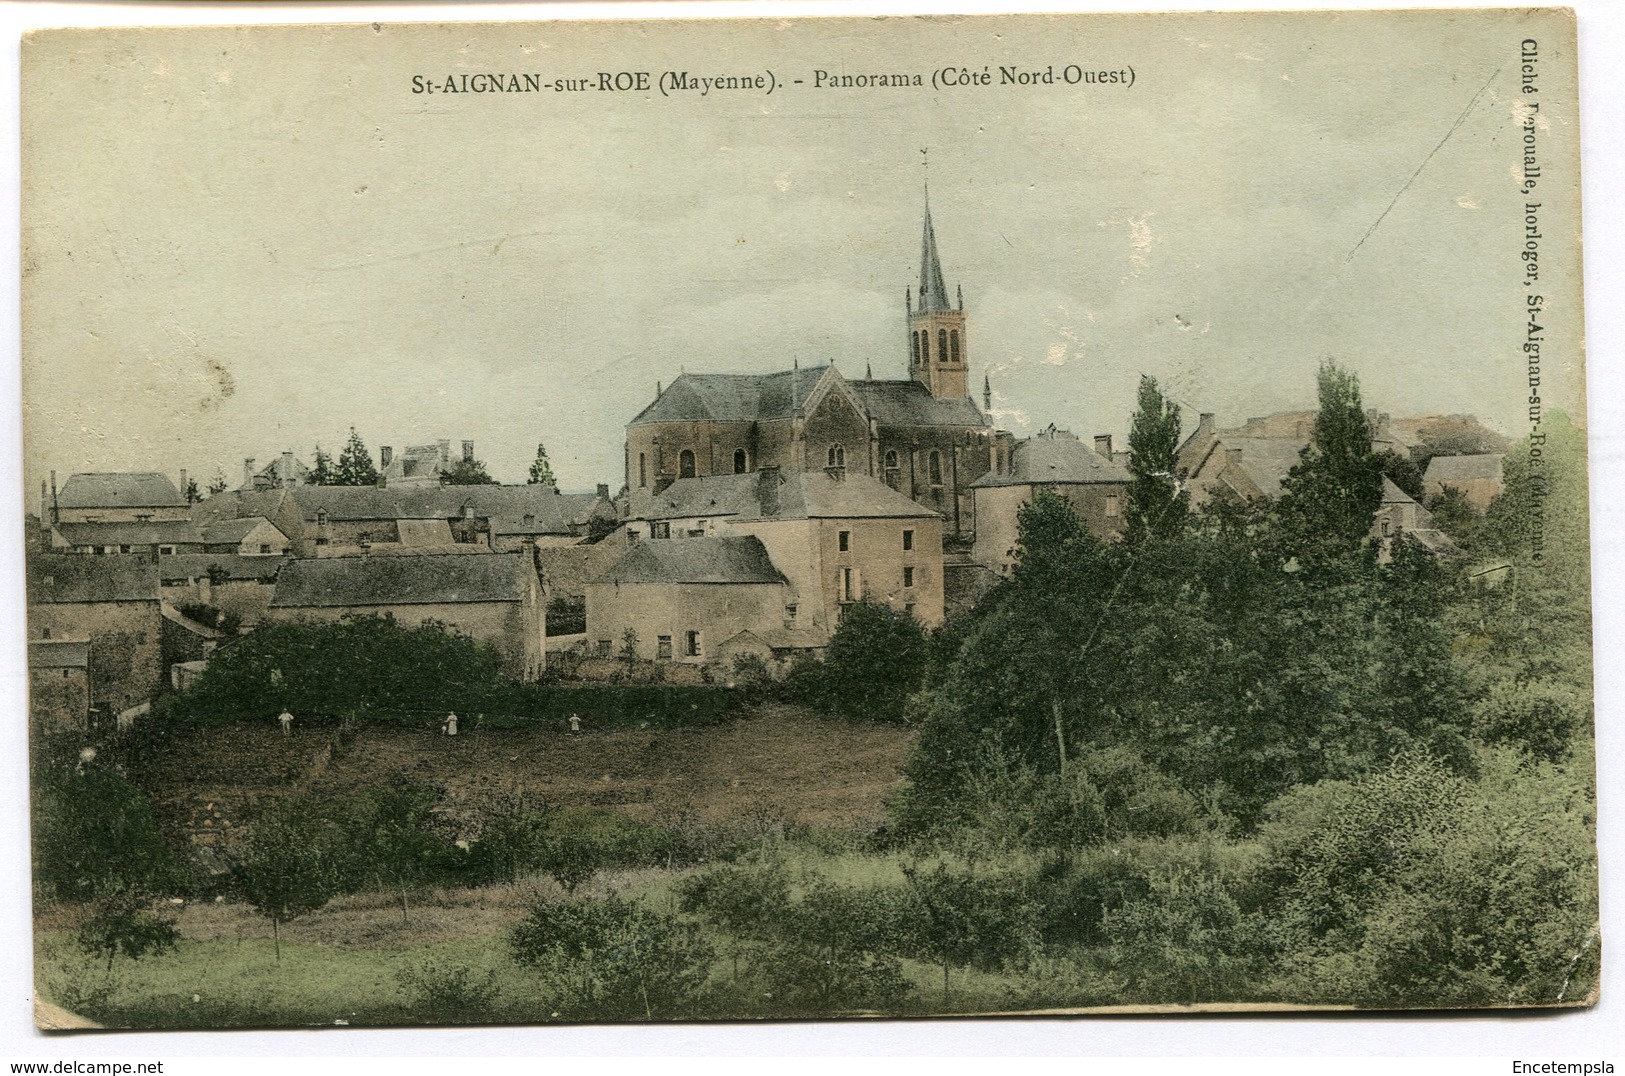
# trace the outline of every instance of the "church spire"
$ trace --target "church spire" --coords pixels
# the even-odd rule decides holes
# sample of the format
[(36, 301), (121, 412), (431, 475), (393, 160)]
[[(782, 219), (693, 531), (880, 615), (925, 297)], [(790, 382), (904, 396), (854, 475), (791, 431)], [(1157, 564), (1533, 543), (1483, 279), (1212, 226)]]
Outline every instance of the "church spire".
[(929, 193), (927, 185), (925, 196), (925, 208), (920, 265), (919, 310), (923, 312), (945, 311), (952, 309), (949, 303), (936, 244), (929, 203)]

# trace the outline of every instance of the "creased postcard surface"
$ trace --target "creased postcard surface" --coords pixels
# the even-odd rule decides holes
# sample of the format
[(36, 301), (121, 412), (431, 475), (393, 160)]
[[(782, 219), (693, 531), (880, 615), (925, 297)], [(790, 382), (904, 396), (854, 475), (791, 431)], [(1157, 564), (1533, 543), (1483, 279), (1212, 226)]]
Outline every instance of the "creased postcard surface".
[(148, 1027), (584, 1022), (1201, 1008), (1553, 1006), (1596, 999), (1598, 950), (1574, 17), (1567, 11), (1426, 12), (433, 24), (36, 31), (23, 47), (23, 348), (36, 961), (41, 1025)]

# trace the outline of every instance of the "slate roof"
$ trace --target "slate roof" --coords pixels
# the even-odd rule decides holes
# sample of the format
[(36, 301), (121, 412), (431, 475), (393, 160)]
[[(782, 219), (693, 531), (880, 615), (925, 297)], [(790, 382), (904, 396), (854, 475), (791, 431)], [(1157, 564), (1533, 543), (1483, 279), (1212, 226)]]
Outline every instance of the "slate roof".
[(126, 473), (83, 473), (70, 476), (57, 495), (58, 507), (79, 509), (100, 508), (186, 507), (188, 503), (166, 475), (154, 472), (130, 472)]
[(50, 639), (46, 640), (32, 640), (28, 642), (27, 662), (30, 669), (87, 668), (90, 645), (88, 641)]
[(201, 526), (232, 519), (258, 517), (269, 518), (280, 513), (291, 491), (284, 489), (258, 491), (235, 490), (214, 494), (193, 505), (190, 514), (193, 522)]
[(987, 419), (969, 397), (934, 398), (925, 385), (912, 379), (902, 380), (850, 380), (845, 383), (859, 398), (868, 414), (882, 426), (900, 427), (957, 426), (981, 428), (987, 426)]
[(972, 488), (1035, 484), (1080, 484), (1101, 483), (1124, 484), (1131, 482), (1132, 476), (1124, 465), (1097, 453), (1092, 446), (1075, 437), (1058, 435), (1030, 437), (1014, 444), (1009, 470), (1003, 474), (988, 473), (972, 484)]
[[(466, 504), (476, 517), (489, 519), (496, 533), (570, 534), (576, 517), (589, 514), (596, 494), (561, 495), (548, 486), (532, 485), (487, 485), (399, 488), (308, 486), (290, 491), (305, 522), (314, 523), (323, 510), (331, 522), (418, 519), (448, 520), (463, 516)], [(534, 517), (530, 524), (524, 522), (527, 515)]]
[(254, 530), (262, 525), (269, 525), (280, 534), (280, 529), (263, 516), (251, 516), (212, 522), (202, 528), (202, 539), (207, 543), (240, 543)]
[(1388, 476), (1384, 475), (1382, 479), (1382, 491), (1381, 504), (1413, 504), (1418, 503), (1393, 482)]
[(66, 555), (41, 554), (29, 558), (27, 566), (27, 596), (30, 604), (91, 603), (149, 601), (156, 603), (159, 599), (159, 574), (157, 566), (145, 557)]
[(609, 570), (593, 581), (599, 584), (783, 584), (786, 579), (773, 565), (763, 544), (754, 536), (635, 541)]
[(1241, 449), (1240, 467), (1264, 496), (1274, 498), (1282, 493), (1282, 485), (1291, 471), (1301, 460), (1302, 441), (1288, 438), (1245, 438), (1221, 437), (1217, 452), (1222, 453), (1231, 448)]
[(922, 312), (937, 312), (951, 310), (944, 282), (932, 222), (928, 198), (925, 209), (920, 265), (920, 277), (918, 310)]
[(274, 583), (286, 559), (273, 556), (241, 556), (233, 554), (180, 554), (160, 558), (157, 567), (160, 580), (167, 583), (184, 581), (209, 577), (211, 567), (226, 573), (226, 578), (231, 581), (253, 581), (263, 583)]
[(939, 514), (873, 478), (856, 473), (837, 480), (822, 472), (782, 472), (766, 470), (753, 473), (709, 476), (678, 480), (659, 494), (634, 496), (630, 511), (632, 519), (668, 519), (727, 516), (740, 521), (770, 519), (831, 518), (941, 518)]
[(276, 592), (270, 604), (274, 608), (329, 608), (333, 607), (521, 602), (526, 594), (527, 574), (533, 572), (521, 554), (490, 553), (482, 555), (363, 556), (289, 560), (279, 575)]
[(1429, 461), (1425, 474), (1425, 481), (1429, 484), (1447, 485), (1457, 483), (1487, 480), (1501, 483), (1503, 474), (1502, 467), (1504, 456), (1500, 454), (1474, 454), (1476, 455), (1435, 456)]
[(94, 545), (117, 545), (202, 544), (204, 539), (192, 522), (185, 520), (172, 521), (87, 523), (58, 523), (53, 529), (71, 546)]
[(766, 421), (793, 417), (797, 405), (804, 402), (830, 366), (818, 365), (766, 374), (682, 374), (658, 398), (633, 419), (629, 425), (679, 421)]

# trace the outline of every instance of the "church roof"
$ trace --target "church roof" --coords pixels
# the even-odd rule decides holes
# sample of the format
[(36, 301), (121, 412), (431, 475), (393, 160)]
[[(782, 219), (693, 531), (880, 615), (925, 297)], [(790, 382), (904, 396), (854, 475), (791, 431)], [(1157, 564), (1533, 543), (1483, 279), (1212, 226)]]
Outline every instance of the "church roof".
[(923, 383), (909, 379), (904, 380), (851, 380), (846, 384), (860, 400), (866, 412), (882, 426), (896, 427), (961, 426), (983, 428), (988, 421), (969, 397), (935, 398)]
[(925, 210), (920, 265), (919, 299), (917, 309), (921, 312), (936, 312), (951, 310), (941, 269), (927, 194)]
[(636, 541), (616, 563), (594, 582), (601, 584), (663, 583), (712, 584), (782, 584), (786, 579), (774, 566), (760, 540), (751, 536)]
[(712, 476), (678, 480), (660, 493), (635, 499), (630, 509), (633, 519), (677, 519), (716, 516), (742, 521), (770, 519), (939, 518), (939, 514), (869, 476), (849, 474), (839, 480), (821, 472), (781, 472), (766, 470), (754, 473)]
[(827, 364), (765, 374), (683, 374), (635, 419), (629, 425), (678, 421), (759, 421), (791, 418), (829, 368)]
[(1034, 484), (1063, 483), (1075, 484), (1094, 483), (1129, 483), (1133, 479), (1124, 465), (1097, 452), (1088, 444), (1073, 436), (1058, 433), (1050, 436), (1035, 436), (1016, 443), (1013, 448), (1009, 470), (1003, 474), (988, 473), (972, 484), (973, 488)]

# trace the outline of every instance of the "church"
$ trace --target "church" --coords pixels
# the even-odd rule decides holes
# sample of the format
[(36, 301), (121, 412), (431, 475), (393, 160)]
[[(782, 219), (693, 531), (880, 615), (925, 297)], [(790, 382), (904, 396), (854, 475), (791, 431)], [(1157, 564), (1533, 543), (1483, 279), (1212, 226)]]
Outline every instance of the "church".
[(875, 379), (867, 368), (863, 379), (848, 378), (831, 362), (764, 374), (682, 374), (626, 426), (625, 479), (633, 517), (642, 503), (679, 479), (777, 469), (786, 472), (822, 472), (838, 480), (850, 474), (871, 477), (942, 515), (945, 546), (965, 545), (975, 532), (971, 486), (986, 474), (1002, 474), (1009, 467), (1013, 435), (995, 428), (988, 417), (992, 391), (985, 375), (980, 408), (969, 394), (970, 341), (962, 291), (956, 288), (952, 301), (945, 283), (928, 201), (924, 216), (918, 291), (905, 290), (904, 379)]

